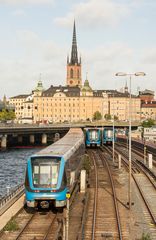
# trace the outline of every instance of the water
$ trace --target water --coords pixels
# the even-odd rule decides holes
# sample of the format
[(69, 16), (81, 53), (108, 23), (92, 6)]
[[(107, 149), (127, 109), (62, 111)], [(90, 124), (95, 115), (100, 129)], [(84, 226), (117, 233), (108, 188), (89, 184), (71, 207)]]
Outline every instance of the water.
[(8, 150), (4, 152), (0, 152), (0, 198), (6, 194), (7, 192), (7, 188), (11, 190), (12, 189), (18, 185), (24, 182), (25, 176), (26, 165), (28, 157), (32, 155), (34, 153), (40, 150), (41, 149), (35, 148), (37, 149), (14, 149)]

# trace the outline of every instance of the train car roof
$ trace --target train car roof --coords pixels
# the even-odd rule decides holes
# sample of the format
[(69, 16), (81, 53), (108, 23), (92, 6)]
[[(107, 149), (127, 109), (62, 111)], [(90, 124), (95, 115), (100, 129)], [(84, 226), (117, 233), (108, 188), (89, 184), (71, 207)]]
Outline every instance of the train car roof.
[(84, 143), (84, 135), (82, 130), (80, 129), (82, 128), (71, 128), (65, 136), (56, 142), (45, 148), (33, 155), (33, 157), (40, 156), (59, 156), (64, 157), (65, 160), (67, 160), (73, 153), (74, 152), (78, 149), (81, 144)]
[(101, 128), (95, 127), (91, 127), (89, 128), (85, 128), (85, 130), (101, 130)]

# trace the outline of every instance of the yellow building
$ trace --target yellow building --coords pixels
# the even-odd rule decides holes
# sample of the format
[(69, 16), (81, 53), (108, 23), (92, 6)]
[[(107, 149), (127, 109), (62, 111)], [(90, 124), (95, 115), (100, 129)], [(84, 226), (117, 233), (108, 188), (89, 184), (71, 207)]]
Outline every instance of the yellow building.
[(22, 119), (23, 110), (24, 106), (23, 107), (24, 103), (29, 96), (28, 94), (22, 94), (24, 95), (20, 95), (12, 97), (9, 99), (9, 104), (13, 105), (15, 107), (15, 111), (16, 119), (18, 120)]
[[(131, 105), (130, 104), (130, 102), (129, 93), (127, 92), (122, 93), (115, 90), (116, 91), (111, 91), (109, 94), (109, 113), (112, 117), (114, 113), (114, 115), (120, 120), (127, 121), (129, 120), (129, 113), (131, 114), (131, 117), (132, 121), (138, 121), (140, 120), (141, 106), (140, 98), (134, 95), (131, 96)], [(130, 111), (129, 112), (129, 107), (130, 105), (131, 107)]]
[(93, 118), (93, 114), (98, 111), (104, 116), (108, 111), (108, 98), (106, 95), (104, 96), (96, 91), (85, 89), (85, 84), (82, 90), (78, 87), (60, 86), (52, 86), (47, 90), (43, 92), (41, 97), (34, 96), (34, 122), (42, 121), (63, 122), (73, 122), (82, 121)]
[(31, 94), (28, 95), (28, 94), (19, 95), (14, 97), (12, 97), (9, 99), (9, 103), (13, 105), (15, 107), (15, 111), (16, 119), (19, 123), (32, 123), (34, 122), (33, 118), (34, 118), (33, 114), (34, 116), (33, 110), (34, 112), (34, 100), (33, 102), (34, 95), (37, 96), (41, 96), (41, 95), (43, 91), (43, 86), (41, 80), (39, 80), (37, 84), (37, 87), (33, 90)]
[(142, 102), (141, 107), (141, 118), (142, 120), (151, 119), (156, 120), (156, 101), (152, 100), (153, 101), (148, 101)]

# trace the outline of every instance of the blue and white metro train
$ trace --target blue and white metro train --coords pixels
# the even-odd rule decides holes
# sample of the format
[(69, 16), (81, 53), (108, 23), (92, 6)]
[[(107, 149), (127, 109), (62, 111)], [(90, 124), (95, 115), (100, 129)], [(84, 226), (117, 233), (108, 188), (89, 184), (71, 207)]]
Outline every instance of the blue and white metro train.
[(26, 205), (29, 207), (37, 207), (39, 206), (44, 207), (48, 206), (53, 203), (55, 207), (64, 207), (66, 204), (66, 193), (71, 190), (75, 183), (80, 173), (81, 164), (81, 160), (83, 155), (85, 151), (84, 136), (83, 131), (79, 128), (74, 128), (69, 130), (69, 131), (63, 138), (58, 141), (35, 154), (30, 157), (27, 162), (26, 174), (25, 181)]
[(113, 134), (113, 128), (111, 127), (105, 127), (103, 131), (102, 138), (103, 136), (102, 142), (103, 144), (108, 145), (112, 145), (113, 141), (113, 136), (114, 138), (114, 143), (116, 140), (116, 134), (114, 130), (114, 137)]
[(86, 145), (87, 147), (91, 147), (94, 146), (99, 147), (101, 144), (101, 132), (99, 128), (87, 128), (86, 131), (86, 140), (85, 138)]

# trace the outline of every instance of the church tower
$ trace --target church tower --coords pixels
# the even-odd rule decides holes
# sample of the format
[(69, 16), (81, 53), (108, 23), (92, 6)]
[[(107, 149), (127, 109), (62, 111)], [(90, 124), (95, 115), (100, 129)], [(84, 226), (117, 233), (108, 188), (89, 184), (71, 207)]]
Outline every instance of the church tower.
[(66, 84), (71, 87), (77, 86), (81, 87), (82, 86), (81, 71), (81, 57), (78, 61), (77, 43), (76, 38), (76, 31), (75, 22), (74, 20), (73, 34), (72, 47), (70, 61), (68, 56), (67, 58), (67, 77)]

